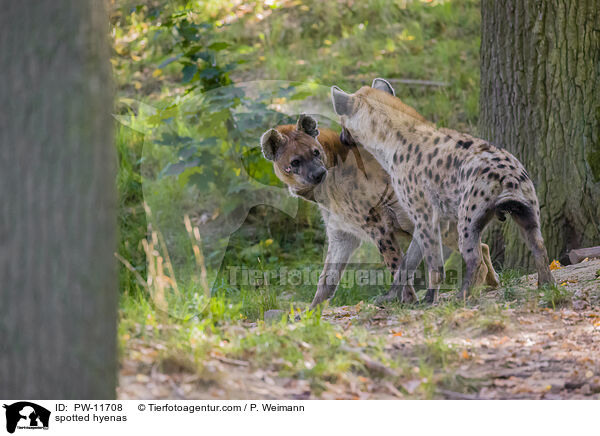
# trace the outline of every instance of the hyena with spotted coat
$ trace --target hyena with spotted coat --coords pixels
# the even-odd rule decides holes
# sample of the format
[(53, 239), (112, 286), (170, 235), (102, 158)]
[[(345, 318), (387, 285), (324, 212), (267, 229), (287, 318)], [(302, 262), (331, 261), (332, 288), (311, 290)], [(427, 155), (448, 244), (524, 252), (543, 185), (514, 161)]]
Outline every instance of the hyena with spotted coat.
[[(319, 207), (325, 223), (328, 239), (327, 254), (323, 271), (320, 276), (316, 294), (310, 308), (314, 307), (333, 296), (349, 258), (363, 240), (371, 241), (377, 246), (389, 270), (394, 274), (398, 269), (402, 259), (401, 242), (408, 244), (413, 230), (413, 225), (407, 214), (399, 205), (388, 175), (374, 157), (358, 144), (342, 144), (339, 133), (328, 129), (318, 129), (316, 120), (303, 114), (295, 125), (283, 125), (267, 131), (261, 136), (261, 145), (265, 158), (273, 162), (274, 170), (279, 179), (288, 185), (291, 194), (316, 203)], [(397, 297), (405, 303), (417, 300), (412, 286), (406, 286), (389, 293), (382, 301)], [(484, 244), (482, 248), (484, 255), (484, 264), (487, 265), (485, 283), (494, 286), (498, 284), (496, 274), (491, 264), (488, 247)]]
[(399, 278), (401, 282), (411, 284), (411, 274), (425, 256), (429, 273), (428, 301), (435, 301), (439, 285), (443, 279), (442, 238), (454, 236), (460, 252), (466, 263), (467, 268), (461, 289), (463, 299), (485, 271), (482, 267), (481, 234), (484, 228), (494, 216), (504, 221), (506, 212), (514, 219), (533, 255), (538, 273), (538, 284), (554, 283), (548, 264), (548, 258), (541, 232), (539, 206), (534, 186), (522, 164), (510, 153), (483, 140), (447, 129), (438, 129), (397, 98), (391, 85), (383, 79), (375, 79), (371, 87), (363, 87), (354, 94), (347, 94), (337, 87), (332, 87), (332, 99), (335, 112), (341, 117), (341, 123), (350, 135), (372, 153), (390, 175), (398, 199), (414, 225), (413, 240), (401, 264)]

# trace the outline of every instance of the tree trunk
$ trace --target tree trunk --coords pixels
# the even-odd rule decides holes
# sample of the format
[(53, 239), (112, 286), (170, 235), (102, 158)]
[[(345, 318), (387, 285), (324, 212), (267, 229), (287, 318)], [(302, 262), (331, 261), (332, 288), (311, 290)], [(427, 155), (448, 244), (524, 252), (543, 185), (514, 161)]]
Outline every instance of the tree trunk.
[(107, 399), (115, 397), (117, 363), (116, 354), (116, 267), (114, 258), (116, 217), (114, 136), (112, 118), (113, 98), (107, 36), (109, 24), (101, 1), (91, 0), (4, 1), (0, 19), (0, 186), (2, 197), (0, 209), (0, 396), (9, 399)]
[[(524, 164), (536, 186), (541, 208), (542, 229), (550, 259), (567, 260), (566, 250), (600, 243), (600, 0), (520, 0), (508, 1), (482, 0), (481, 85), (479, 130), (482, 137), (509, 150)], [(495, 258), (509, 267), (529, 267), (534, 265), (514, 223), (492, 227), (488, 240), (492, 242)]]

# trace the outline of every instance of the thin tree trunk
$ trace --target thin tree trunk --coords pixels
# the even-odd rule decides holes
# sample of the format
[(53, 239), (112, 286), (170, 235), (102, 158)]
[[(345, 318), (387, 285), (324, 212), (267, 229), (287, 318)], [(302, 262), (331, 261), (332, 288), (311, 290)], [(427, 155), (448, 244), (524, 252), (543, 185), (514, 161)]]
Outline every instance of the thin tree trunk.
[(101, 0), (39, 0), (3, 2), (0, 21), (0, 188), (3, 197), (0, 206), (0, 396), (6, 398), (110, 399), (115, 397), (116, 373), (116, 266), (114, 261), (116, 220), (114, 135), (111, 117), (113, 98), (107, 37), (108, 21)]
[[(543, 233), (550, 258), (569, 259), (565, 254), (568, 249), (600, 244), (600, 0), (516, 0), (510, 1), (482, 0), (481, 85), (479, 130), (483, 137), (515, 154), (524, 164), (535, 183), (541, 207)], [(506, 224), (491, 230), (493, 251), (506, 266), (532, 267), (531, 259), (513, 224)]]

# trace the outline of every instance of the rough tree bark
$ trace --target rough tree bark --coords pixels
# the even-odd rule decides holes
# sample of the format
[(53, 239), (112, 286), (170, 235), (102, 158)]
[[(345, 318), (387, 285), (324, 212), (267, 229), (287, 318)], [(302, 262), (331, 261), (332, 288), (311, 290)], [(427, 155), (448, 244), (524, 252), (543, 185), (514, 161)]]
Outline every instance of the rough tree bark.
[[(520, 0), (508, 1), (482, 0), (481, 85), (479, 130), (482, 137), (509, 150), (523, 162), (535, 184), (541, 205), (543, 232), (550, 258), (566, 260), (567, 249), (600, 244), (600, 0)], [(516, 226), (512, 223), (492, 228), (488, 238), (492, 244), (496, 259), (510, 267), (529, 267), (533, 265), (526, 248), (517, 234)]]
[(114, 259), (116, 217), (114, 135), (111, 117), (113, 98), (107, 36), (109, 24), (101, 1), (91, 0), (4, 1), (0, 18), (0, 186), (2, 197), (0, 208), (0, 396), (9, 399), (107, 399), (115, 397), (117, 365), (116, 352), (116, 308), (117, 298), (116, 267)]

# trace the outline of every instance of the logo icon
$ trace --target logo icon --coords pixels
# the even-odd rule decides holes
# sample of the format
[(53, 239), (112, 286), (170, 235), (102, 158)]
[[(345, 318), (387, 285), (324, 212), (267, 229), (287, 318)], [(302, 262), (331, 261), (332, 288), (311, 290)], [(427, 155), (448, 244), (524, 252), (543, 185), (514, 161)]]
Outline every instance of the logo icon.
[(50, 411), (43, 407), (31, 402), (22, 401), (7, 405), (2, 405), (6, 410), (6, 428), (9, 433), (14, 433), (16, 428), (23, 429), (48, 429), (50, 415)]

